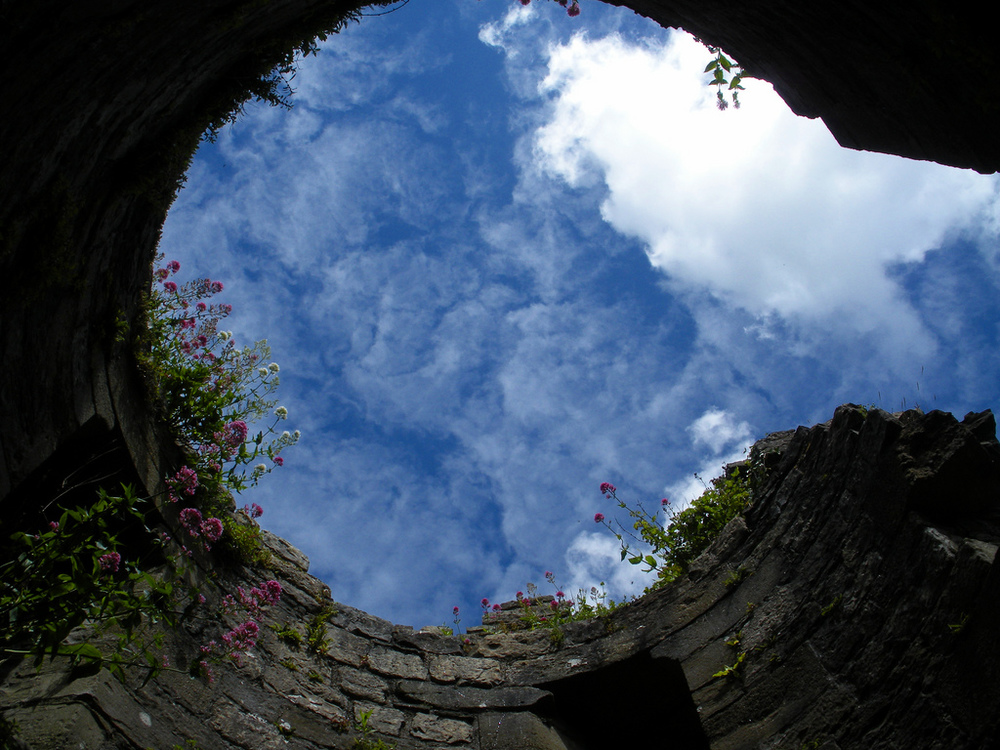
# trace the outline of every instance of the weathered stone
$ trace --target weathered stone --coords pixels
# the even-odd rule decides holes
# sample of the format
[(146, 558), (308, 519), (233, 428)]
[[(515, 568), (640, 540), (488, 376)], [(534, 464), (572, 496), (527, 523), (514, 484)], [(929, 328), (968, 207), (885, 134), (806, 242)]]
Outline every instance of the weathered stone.
[(494, 634), (476, 637), (473, 641), (473, 648), (476, 655), (500, 659), (533, 657), (546, 653), (554, 648), (552, 640), (548, 631), (544, 629), (533, 630)]
[(570, 750), (557, 732), (532, 713), (490, 713), (484, 714), (478, 718), (479, 735), (484, 748), (508, 748), (520, 750)]
[(427, 654), (450, 654), (459, 655), (463, 653), (460, 639), (453, 635), (445, 634), (439, 626), (427, 626), (418, 632), (400, 632), (394, 633), (394, 642), (402, 647), (415, 649)]
[(474, 684), (491, 685), (499, 683), (502, 678), (500, 662), (494, 659), (446, 656), (430, 658), (429, 667), (430, 677), (440, 682), (466, 682)]
[(396, 686), (396, 691), (405, 701), (430, 706), (441, 709), (460, 710), (481, 710), (529, 708), (550, 693), (531, 687), (499, 687), (490, 689), (467, 686), (448, 686), (416, 681), (402, 681)]
[(471, 724), (466, 722), (443, 718), (430, 714), (417, 714), (413, 719), (410, 726), (410, 732), (412, 736), (429, 741), (449, 744), (468, 743), (473, 739), (473, 730)]
[(339, 626), (327, 624), (326, 631), (328, 642), (327, 656), (339, 662), (356, 667), (361, 666), (371, 645), (369, 641), (359, 636), (347, 632)]
[(386, 675), (403, 678), (416, 679), (427, 679), (429, 675), (427, 667), (419, 655), (402, 653), (383, 648), (376, 648), (368, 654), (368, 664), (371, 669)]
[(381, 677), (367, 670), (349, 669), (344, 668), (338, 671), (339, 684), (343, 691), (353, 696), (362, 698), (379, 703), (386, 703), (386, 693), (389, 688), (388, 683)]
[(356, 703), (355, 708), (355, 722), (360, 721), (362, 713), (370, 713), (369, 720), (369, 726), (376, 732), (395, 736), (399, 736), (405, 716), (402, 712), (396, 709), (369, 703)]

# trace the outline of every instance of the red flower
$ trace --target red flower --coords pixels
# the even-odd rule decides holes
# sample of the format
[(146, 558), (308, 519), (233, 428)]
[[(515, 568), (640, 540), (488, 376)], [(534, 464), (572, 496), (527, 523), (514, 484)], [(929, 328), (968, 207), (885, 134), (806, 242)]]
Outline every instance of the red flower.
[(604, 514), (597, 512), (594, 517), (594, 521), (597, 523), (602, 523), (605, 519), (605, 518)]

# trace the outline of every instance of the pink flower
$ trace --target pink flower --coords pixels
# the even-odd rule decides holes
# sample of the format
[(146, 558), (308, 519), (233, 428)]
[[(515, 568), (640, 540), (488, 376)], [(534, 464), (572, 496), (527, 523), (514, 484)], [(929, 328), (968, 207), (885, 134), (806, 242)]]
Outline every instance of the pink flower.
[(114, 573), (118, 572), (121, 560), (119, 553), (115, 552), (111, 552), (99, 557), (98, 561), (102, 571), (108, 573)]
[(669, 505), (670, 501), (666, 498), (662, 498), (661, 501), (661, 507), (665, 507)]
[(177, 284), (171, 281), (167, 281), (163, 284), (165, 291), (171, 293), (175, 293), (177, 290)]
[(456, 617), (459, 613), (459, 611), (460, 611), (458, 606), (455, 606), (453, 609), (453, 613)]
[(58, 522), (54, 521), (53, 521), (49, 523), (49, 526), (52, 531), (58, 531), (60, 527)]
[(163, 281), (169, 276), (169, 271), (165, 268), (161, 268), (156, 271), (155, 275), (156, 281)]
[(198, 509), (189, 507), (182, 510), (179, 515), (180, 520), (182, 524), (187, 530), (192, 537), (199, 537), (199, 529), (202, 525), (202, 514)]
[(218, 281), (213, 281), (210, 286), (211, 292), (216, 293), (223, 291), (223, 286), (222, 282)]
[(601, 493), (607, 497), (611, 497), (616, 492), (616, 487), (610, 483), (605, 482), (600, 485), (600, 489)]
[(234, 432), (234, 436), (238, 437), (240, 444), (245, 440), (248, 430), (246, 423), (242, 420), (236, 420), (229, 424), (229, 428)]
[(214, 543), (220, 539), (223, 533), (224, 528), (220, 519), (213, 517), (208, 519), (201, 524), (201, 531), (209, 541)]
[(180, 263), (176, 260), (172, 260), (168, 262), (166, 267), (170, 272), (175, 273), (179, 272), (180, 267)]
[(261, 506), (255, 503), (244, 506), (243, 511), (246, 515), (253, 519), (260, 517), (263, 513)]
[(558, 599), (563, 599), (565, 596), (564, 592), (560, 591), (557, 591), (556, 595)]
[(523, 597), (524, 595), (522, 591), (518, 591), (517, 593), (516, 591), (516, 598), (519, 602)]
[(206, 303), (202, 302), (198, 302), (196, 306), (196, 309), (200, 312), (204, 312), (207, 308), (207, 307)]
[(484, 609), (488, 608), (490, 603), (488, 599), (484, 597), (481, 601), (481, 605)]
[(280, 600), (282, 592), (282, 588), (279, 582), (275, 580), (269, 580), (263, 584), (263, 594), (265, 602), (272, 605), (277, 604)]
[(577, 17), (580, 13), (580, 9), (578, 4), (575, 0), (572, 4), (567, 10), (569, 17)]
[(276, 456), (273, 458), (273, 462), (278, 466), (282, 466), (284, 462), (283, 458), (280, 456)]
[(603, 514), (599, 512), (595, 514), (594, 519), (595, 523), (600, 523), (604, 522), (605, 518), (604, 514)]

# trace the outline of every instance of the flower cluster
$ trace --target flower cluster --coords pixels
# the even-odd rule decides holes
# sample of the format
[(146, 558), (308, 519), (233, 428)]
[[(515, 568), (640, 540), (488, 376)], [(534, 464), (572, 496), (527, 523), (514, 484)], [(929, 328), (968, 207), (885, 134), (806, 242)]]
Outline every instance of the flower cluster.
[(110, 552), (99, 557), (98, 561), (102, 572), (109, 574), (113, 574), (118, 572), (121, 561), (121, 555), (117, 552)]
[[(572, 3), (568, 0), (556, 0), (558, 4), (567, 9), (568, 16), (575, 17), (580, 14), (580, 9), (578, 0), (572, 0)], [(530, 5), (531, 0), (519, 0), (522, 6), (526, 6)]]
[[(178, 286), (171, 278), (181, 269), (178, 261), (170, 261), (156, 271), (150, 295), (149, 333), (150, 353), (147, 362), (155, 380), (156, 397), (181, 440), (189, 450), (189, 464), (167, 482), (174, 502), (182, 494), (193, 495), (200, 485), (211, 495), (225, 490), (242, 491), (286, 460), (278, 453), (298, 441), (299, 431), (276, 433), (277, 422), (288, 418), (288, 410), (271, 398), (279, 383), (280, 365), (268, 361), (271, 353), (264, 340), (251, 347), (237, 348), (231, 332), (219, 330), (219, 322), (233, 311), (230, 305), (211, 302), (210, 298), (224, 289), (222, 282), (201, 278)], [(247, 424), (272, 414), (271, 426), (252, 437)], [(270, 463), (253, 463), (264, 456)]]
[(215, 680), (210, 664), (218, 664), (228, 660), (234, 662), (238, 666), (242, 666), (242, 660), (256, 645), (260, 627), (257, 621), (261, 618), (265, 607), (275, 605), (279, 602), (282, 594), (282, 587), (277, 580), (269, 580), (257, 587), (253, 587), (248, 591), (238, 586), (236, 596), (226, 595), (223, 604), (223, 614), (237, 617), (242, 621), (222, 635), (218, 641), (213, 639), (200, 647), (200, 657), (192, 668), (210, 683)]

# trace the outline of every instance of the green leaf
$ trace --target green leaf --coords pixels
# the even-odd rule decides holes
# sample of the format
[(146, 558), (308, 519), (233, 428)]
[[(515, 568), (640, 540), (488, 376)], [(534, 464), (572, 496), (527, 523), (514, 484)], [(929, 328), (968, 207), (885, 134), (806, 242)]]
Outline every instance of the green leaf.
[(719, 63), (727, 72), (731, 70), (732, 64), (726, 57), (720, 55), (718, 59)]
[(718, 62), (716, 59), (712, 59), (705, 68), (704, 70), (705, 74), (718, 66)]

